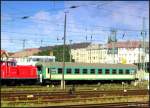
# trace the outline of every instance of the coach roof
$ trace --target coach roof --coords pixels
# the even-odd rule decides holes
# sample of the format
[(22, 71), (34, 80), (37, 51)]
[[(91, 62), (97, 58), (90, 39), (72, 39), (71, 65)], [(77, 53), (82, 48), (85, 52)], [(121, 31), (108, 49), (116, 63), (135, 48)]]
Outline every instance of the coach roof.
[[(90, 67), (88, 66), (92, 67), (105, 68), (137, 68), (137, 66), (133, 64), (108, 64), (94, 63), (79, 63), (65, 62), (65, 66), (69, 66), (80, 67), (84, 66), (82, 67)], [(38, 62), (36, 65), (51, 66), (59, 66), (63, 67), (63, 62)]]

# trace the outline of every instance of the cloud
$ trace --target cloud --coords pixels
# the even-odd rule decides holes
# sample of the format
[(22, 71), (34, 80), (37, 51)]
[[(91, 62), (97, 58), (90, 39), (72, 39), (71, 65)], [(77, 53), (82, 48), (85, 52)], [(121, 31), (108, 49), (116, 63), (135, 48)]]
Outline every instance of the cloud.
[(37, 13), (33, 16), (32, 17), (33, 20), (35, 21), (48, 20), (50, 19), (50, 13), (45, 11), (41, 11)]
[(10, 34), (5, 33), (1, 32), (1, 48), (7, 51), (8, 51), (14, 52), (21, 49), (18, 47), (13, 47), (16, 46), (20, 46), (20, 43), (17, 42), (19, 41), (13, 40), (14, 39), (10, 37)]
[(1, 16), (1, 21), (3, 22), (4, 21), (13, 20), (10, 14), (6, 14), (6, 12), (4, 15), (4, 12)]
[[(71, 6), (82, 6), (74, 9), (70, 9), (50, 11), (41, 10), (37, 12), (32, 14), (28, 21), (29, 21), (27, 25), (21, 28), (16, 28), (16, 32), (21, 32), (30, 33), (34, 35), (23, 35), (19, 37), (19, 33), (18, 35), (13, 35), (21, 39), (25, 38), (26, 39), (30, 40), (26, 46), (27, 47), (37, 47), (41, 45), (39, 40), (44, 40), (43, 45), (50, 45), (63, 44), (63, 40), (61, 40), (57, 41), (57, 38), (61, 39), (64, 35), (64, 11), (68, 11), (67, 16), (67, 30), (66, 34), (67, 38), (66, 38), (67, 43), (69, 43), (69, 40), (73, 40), (73, 43), (80, 42), (85, 42), (86, 40), (86, 36), (88, 37), (88, 41), (90, 41), (91, 34), (93, 37), (93, 42), (100, 43), (105, 43), (107, 42), (107, 38), (110, 34), (110, 29), (114, 27), (116, 28), (123, 29), (141, 29), (142, 19), (135, 16), (148, 16), (148, 11), (142, 12), (141, 6), (145, 6), (142, 2), (134, 3), (136, 2), (112, 1), (108, 2), (109, 3), (102, 6), (100, 5), (89, 5), (92, 4), (100, 4), (107, 3), (107, 1), (106, 2), (98, 1), (65, 1), (64, 4), (64, 8), (67, 8)], [(126, 36), (124, 39), (134, 39), (138, 34), (134, 32), (131, 33), (127, 31)], [(118, 32), (117, 37), (119, 40), (122, 36), (122, 32)], [(147, 25), (145, 26), (149, 27), (149, 23), (148, 19), (146, 23)], [(8, 18), (10, 17), (6, 15)], [(20, 44), (20, 48), (21, 50), (21, 46)], [(147, 7), (143, 7), (146, 8), (147, 10)], [(57, 9), (57, 4), (56, 7)], [(86, 6), (83, 5), (88, 5)]]

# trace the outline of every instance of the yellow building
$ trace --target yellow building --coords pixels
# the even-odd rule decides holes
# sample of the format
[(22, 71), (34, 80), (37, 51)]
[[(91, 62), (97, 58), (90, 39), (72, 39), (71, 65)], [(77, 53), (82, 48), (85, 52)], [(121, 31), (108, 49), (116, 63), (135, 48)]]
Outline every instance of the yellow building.
[(71, 53), (72, 57), (75, 61), (75, 62), (79, 62), (92, 63), (105, 63), (106, 55), (107, 55), (107, 51), (105, 47), (99, 44), (90, 44), (84, 47), (75, 49), (71, 49)]

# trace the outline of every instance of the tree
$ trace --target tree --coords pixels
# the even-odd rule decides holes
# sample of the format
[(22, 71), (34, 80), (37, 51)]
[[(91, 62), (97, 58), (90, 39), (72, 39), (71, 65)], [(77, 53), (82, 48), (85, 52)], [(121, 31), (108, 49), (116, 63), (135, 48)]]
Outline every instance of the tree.
[[(55, 46), (53, 49), (53, 54), (56, 58), (56, 61), (63, 62), (63, 45), (59, 45), (61, 46)], [(65, 48), (65, 62), (69, 62), (70, 60), (70, 52), (69, 54), (70, 50), (69, 46), (66, 45)]]
[(44, 50), (42, 51), (41, 51), (33, 55), (42, 56), (49, 56), (49, 50)]
[[(58, 45), (60, 46), (54, 46), (52, 49), (53, 53), (53, 57), (54, 55), (56, 57), (56, 61), (61, 62), (63, 62), (63, 45)], [(65, 48), (65, 62), (69, 62), (70, 60), (70, 52), (69, 54), (70, 50), (70, 49), (68, 45), (66, 45)], [(49, 56), (49, 54), (50, 50), (44, 50), (35, 54), (33, 55), (45, 56)], [(73, 62), (73, 59), (72, 60)]]

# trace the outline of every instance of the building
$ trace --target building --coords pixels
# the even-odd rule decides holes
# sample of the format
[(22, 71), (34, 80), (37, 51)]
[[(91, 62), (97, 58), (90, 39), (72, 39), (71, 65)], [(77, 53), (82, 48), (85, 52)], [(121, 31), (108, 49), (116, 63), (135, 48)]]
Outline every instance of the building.
[(39, 52), (42, 51), (38, 48), (30, 48), (28, 49), (24, 49), (26, 50), (16, 52), (9, 57), (13, 58), (22, 58), (34, 55), (34, 54)]
[(92, 63), (105, 63), (105, 59), (107, 54), (107, 50), (106, 50), (105, 46), (104, 46), (100, 44), (95, 44), (87, 43), (89, 44), (85, 44), (87, 45), (79, 44), (82, 45), (75, 48), (71, 48), (71, 52), (72, 60), (73, 58), (75, 62), (79, 62)]
[(4, 50), (0, 50), (1, 54), (0, 57), (1, 55), (1, 60), (7, 60), (9, 56), (7, 52)]
[(124, 41), (120, 42), (115, 42), (114, 45), (114, 52), (113, 49), (113, 44), (111, 43), (107, 44), (108, 52), (107, 60), (108, 58), (112, 58), (112, 63), (126, 63), (124, 64), (138, 63), (149, 62), (149, 49), (148, 51), (149, 47), (148, 42), (146, 44), (146, 52), (144, 53), (142, 45), (142, 42), (138, 41)]
[(134, 64), (146, 62), (149, 62), (149, 44), (150, 43), (146, 42), (146, 49), (145, 54), (143, 50), (142, 42), (138, 41), (119, 41), (121, 42), (117, 42), (105, 44), (104, 45), (98, 44), (92, 44), (90, 43), (83, 46), (80, 46), (75, 48), (71, 48), (71, 52), (72, 58), (73, 58), (75, 62), (95, 63), (119, 63), (130, 64), (134, 63)]
[(79, 43), (77, 44), (73, 44), (69, 47), (71, 47), (71, 55), (72, 59), (76, 62), (87, 62), (87, 57), (88, 59), (87, 55), (88, 57), (86, 49), (90, 44), (91, 43)]
[(39, 52), (41, 51), (37, 48), (32, 48), (28, 49), (24, 49), (26, 50), (16, 52), (9, 57), (9, 60), (16, 60), (17, 64), (20, 65), (31, 65), (34, 64), (30, 62), (30, 64), (28, 61), (28, 57), (34, 55), (34, 54)]

